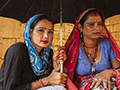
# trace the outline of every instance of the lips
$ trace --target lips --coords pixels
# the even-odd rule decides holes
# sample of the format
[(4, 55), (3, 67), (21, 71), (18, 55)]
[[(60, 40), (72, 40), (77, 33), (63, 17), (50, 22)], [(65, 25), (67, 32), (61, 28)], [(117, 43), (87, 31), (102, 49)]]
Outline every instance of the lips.
[(97, 35), (101, 33), (99, 32), (95, 32), (96, 33), (93, 33)]
[(46, 44), (49, 42), (46, 40), (42, 40), (43, 43)]

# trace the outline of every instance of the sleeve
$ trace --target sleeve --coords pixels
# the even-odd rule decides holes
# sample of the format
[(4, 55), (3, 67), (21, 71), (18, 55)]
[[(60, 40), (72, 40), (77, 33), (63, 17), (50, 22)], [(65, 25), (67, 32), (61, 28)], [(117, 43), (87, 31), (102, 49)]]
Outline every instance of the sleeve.
[(32, 90), (30, 89), (31, 87), (31, 82), (27, 83), (21, 83), (22, 68), (23, 67), (24, 55), (23, 55), (24, 53), (20, 50), (15, 50), (15, 48), (11, 49), (9, 49), (6, 53), (4, 59), (4, 65), (5, 63), (4, 68), (4, 82), (3, 86), (5, 90)]
[(110, 45), (110, 53), (109, 57), (110, 55), (110, 60), (113, 60), (115, 57), (116, 59), (116, 57)]

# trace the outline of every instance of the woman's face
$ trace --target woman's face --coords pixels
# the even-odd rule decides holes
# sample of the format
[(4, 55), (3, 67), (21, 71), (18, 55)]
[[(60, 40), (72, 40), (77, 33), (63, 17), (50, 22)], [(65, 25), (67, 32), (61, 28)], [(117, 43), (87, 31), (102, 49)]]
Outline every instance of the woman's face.
[(31, 42), (36, 49), (42, 48), (46, 47), (50, 44), (53, 37), (53, 26), (52, 22), (46, 19), (42, 19), (44, 20), (39, 21), (35, 26), (33, 30), (31, 28), (30, 32)]
[(83, 29), (82, 26), (78, 25), (78, 26), (80, 30), (83, 34), (84, 40), (85, 38), (90, 39), (95, 39), (99, 38), (103, 29), (103, 25), (102, 20), (99, 14), (97, 13), (92, 13), (88, 15), (87, 19), (84, 23)]

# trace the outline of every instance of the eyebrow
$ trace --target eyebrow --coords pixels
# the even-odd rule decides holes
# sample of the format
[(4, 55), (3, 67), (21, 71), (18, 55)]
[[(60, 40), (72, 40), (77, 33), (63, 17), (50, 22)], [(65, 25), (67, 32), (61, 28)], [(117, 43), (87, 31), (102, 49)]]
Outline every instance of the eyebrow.
[[(88, 22), (87, 24), (93, 23), (97, 23), (95, 22)], [(98, 21), (98, 23), (102, 22), (103, 21)]]
[[(46, 29), (48, 28), (42, 27), (38, 27), (37, 29), (41, 28)], [(50, 30), (55, 30), (53, 29), (47, 29)]]

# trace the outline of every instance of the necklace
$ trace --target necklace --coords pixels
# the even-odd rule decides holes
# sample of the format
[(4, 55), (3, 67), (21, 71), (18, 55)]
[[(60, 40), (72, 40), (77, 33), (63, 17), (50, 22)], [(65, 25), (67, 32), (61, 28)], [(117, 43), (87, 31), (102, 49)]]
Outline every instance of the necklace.
[[(95, 46), (90, 47), (86, 47), (85, 43), (83, 42), (83, 38), (82, 40), (82, 44), (87, 55), (91, 60), (90, 63), (91, 61), (91, 73), (96, 71), (94, 67), (93, 66), (93, 62), (97, 61), (96, 60), (96, 54), (98, 46), (98, 42)], [(85, 48), (90, 48), (88, 49), (92, 48), (91, 49), (93, 48), (94, 52), (92, 53), (88, 53), (87, 49)]]
[(82, 39), (82, 44), (87, 48), (95, 48), (97, 44), (91, 47), (85, 45), (85, 44)]

